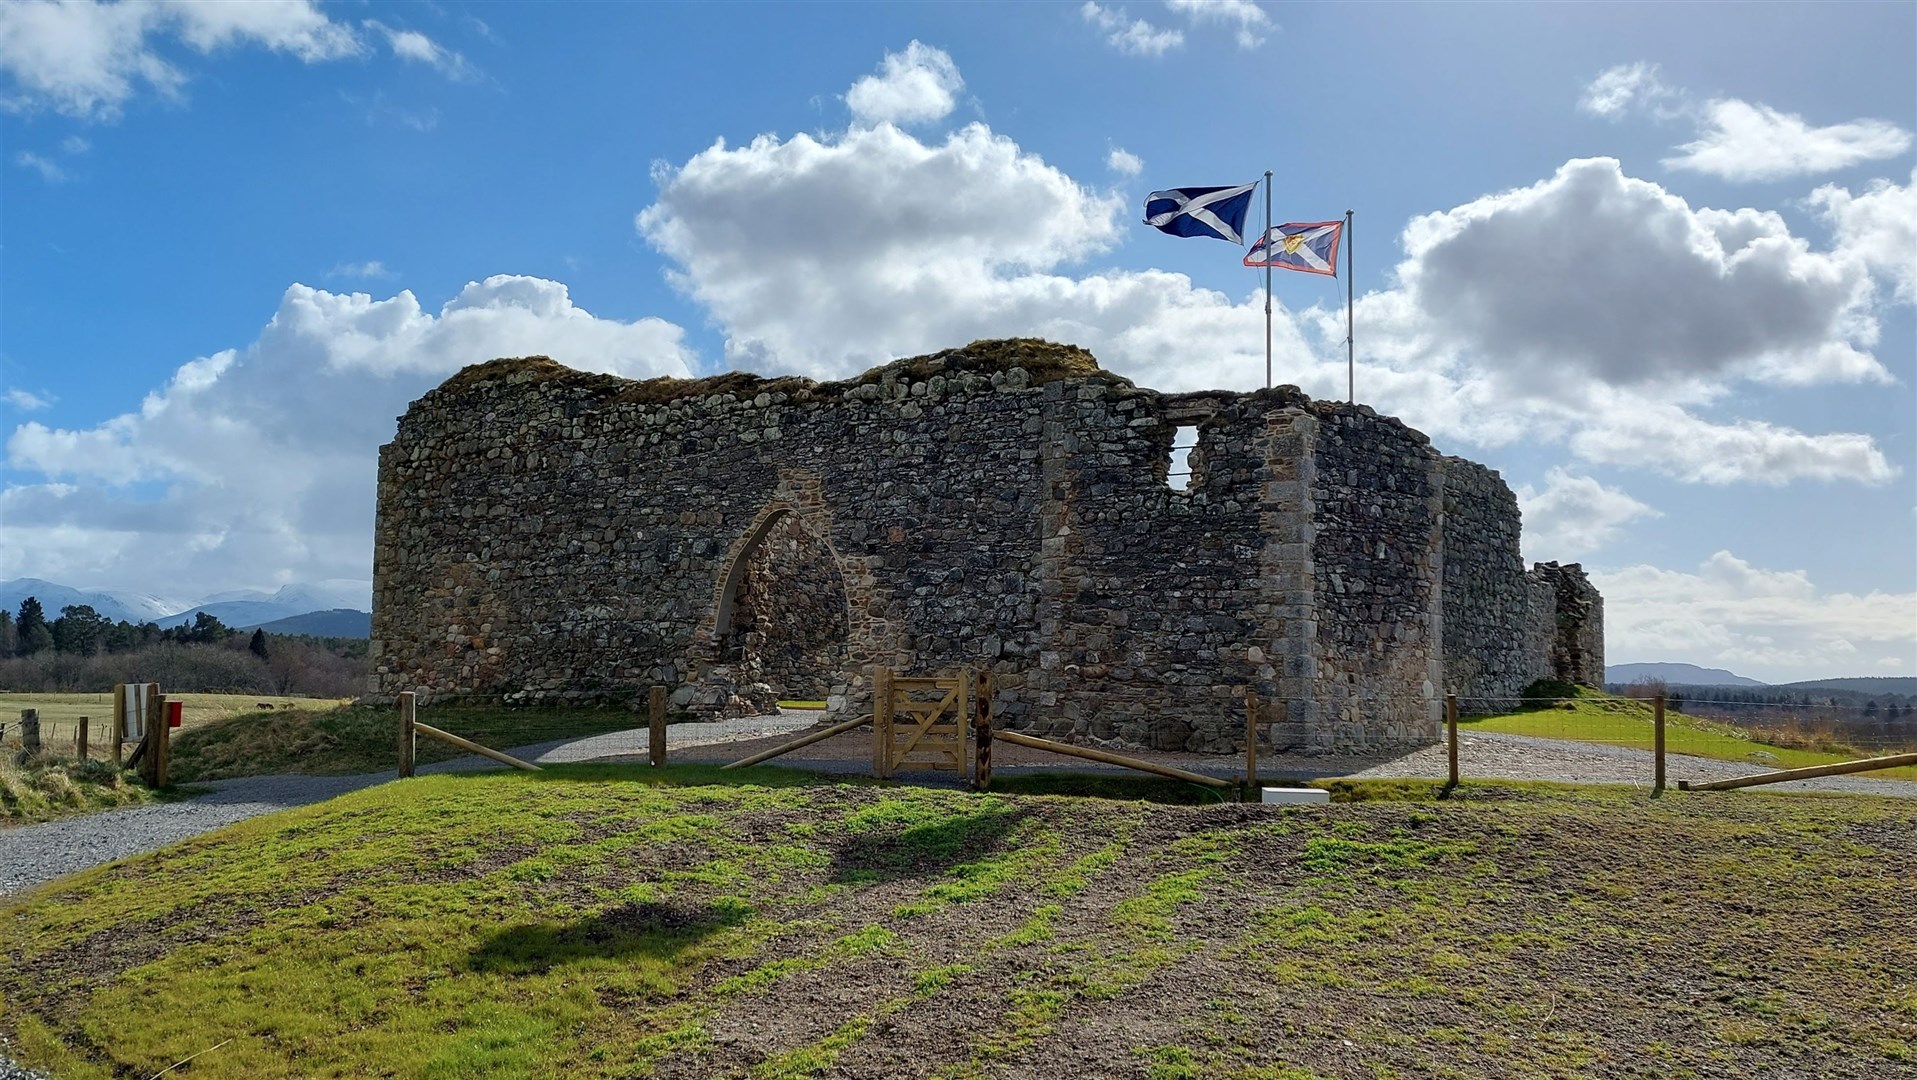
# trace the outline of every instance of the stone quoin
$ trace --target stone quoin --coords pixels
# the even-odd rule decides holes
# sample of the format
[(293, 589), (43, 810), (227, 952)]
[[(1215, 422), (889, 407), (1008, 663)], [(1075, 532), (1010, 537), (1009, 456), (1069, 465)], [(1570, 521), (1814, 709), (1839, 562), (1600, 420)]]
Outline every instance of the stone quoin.
[[(1493, 470), (1436, 452), (1424, 435), (1365, 406), (1312, 400), (1292, 386), (1245, 392), (1159, 393), (1102, 370), (1083, 349), (1017, 338), (896, 361), (841, 383), (744, 375), (638, 381), (579, 372), (542, 357), (477, 363), (414, 402), (379, 458), (371, 692), (522, 702), (629, 701), (664, 683), (676, 708), (701, 714), (764, 711), (779, 697), (827, 696), (830, 710), (852, 717), (869, 710), (871, 666), (929, 675), (971, 664), (991, 669), (998, 723), (1052, 738), (1213, 753), (1241, 750), (1249, 691), (1276, 747), (1326, 752), (1429, 744), (1439, 736), (1444, 692), (1480, 699), (1514, 696), (1539, 677), (1599, 686), (1603, 672), (1602, 601), (1576, 564), (1523, 567), (1516, 499)], [(1172, 469), (1174, 441), (1194, 445), (1184, 470)]]

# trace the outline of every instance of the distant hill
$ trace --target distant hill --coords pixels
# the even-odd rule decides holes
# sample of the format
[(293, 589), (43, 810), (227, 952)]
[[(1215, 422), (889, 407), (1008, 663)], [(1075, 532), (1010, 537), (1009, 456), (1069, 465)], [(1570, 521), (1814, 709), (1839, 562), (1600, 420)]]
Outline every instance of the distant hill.
[[(261, 624), (257, 627), (270, 634), (307, 635), (318, 637), (337, 637), (366, 639), (370, 637), (370, 613), (348, 609), (334, 609), (307, 613)], [(255, 626), (245, 626), (238, 628), (249, 633)]]
[(1870, 695), (1886, 694), (1917, 695), (1917, 677), (1847, 677), (1805, 681), (1783, 684), (1783, 689), (1849, 691)]
[(85, 605), (93, 608), (108, 620), (138, 623), (158, 620), (180, 607), (178, 602), (146, 594), (122, 590), (78, 589), (39, 579), (20, 578), (0, 582), (0, 608), (15, 613), (27, 597), (38, 598), (48, 620), (57, 619), (65, 607)]
[(1686, 663), (1633, 663), (1605, 667), (1605, 679), (1607, 683), (1623, 684), (1659, 680), (1676, 685), (1764, 686), (1762, 681), (1739, 676), (1724, 669), (1706, 668)]

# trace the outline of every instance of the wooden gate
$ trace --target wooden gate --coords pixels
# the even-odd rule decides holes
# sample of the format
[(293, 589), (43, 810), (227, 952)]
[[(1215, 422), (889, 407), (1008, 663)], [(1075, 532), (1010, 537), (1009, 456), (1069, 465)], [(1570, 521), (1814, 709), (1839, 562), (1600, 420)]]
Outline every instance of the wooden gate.
[(986, 706), (980, 697), (982, 677), (973, 669), (967, 666), (951, 677), (901, 677), (882, 667), (875, 672), (874, 699), (874, 775), (885, 779), (902, 767), (967, 772), (967, 732), (973, 725), (975, 712)]

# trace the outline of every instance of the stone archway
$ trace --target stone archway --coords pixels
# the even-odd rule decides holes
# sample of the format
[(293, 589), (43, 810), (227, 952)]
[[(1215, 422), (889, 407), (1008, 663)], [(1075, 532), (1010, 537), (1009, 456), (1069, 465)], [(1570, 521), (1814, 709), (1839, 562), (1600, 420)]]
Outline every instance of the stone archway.
[(709, 613), (693, 636), (695, 677), (680, 693), (680, 705), (698, 714), (751, 715), (784, 698), (824, 699), (838, 708), (848, 687), (863, 685), (859, 672), (868, 661), (876, 622), (867, 615), (874, 586), (863, 562), (842, 560), (832, 540), (832, 516), (824, 504), (817, 475), (802, 470), (780, 469), (777, 490), (732, 543), (720, 563)]

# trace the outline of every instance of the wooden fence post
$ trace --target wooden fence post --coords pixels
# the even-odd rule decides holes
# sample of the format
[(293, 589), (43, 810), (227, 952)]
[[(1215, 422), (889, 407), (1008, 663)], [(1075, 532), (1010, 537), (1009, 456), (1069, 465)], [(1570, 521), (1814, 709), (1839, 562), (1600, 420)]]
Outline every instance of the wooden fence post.
[(649, 717), (649, 760), (652, 767), (663, 767), (667, 760), (666, 706), (667, 698), (665, 687), (656, 685), (650, 688), (648, 705)]
[(143, 695), (146, 703), (144, 720), (146, 752), (141, 762), (143, 775), (149, 788), (157, 790), (166, 786), (168, 761), (170, 750), (170, 731), (167, 714), (167, 698), (158, 692), (158, 684), (146, 684)]
[(1244, 788), (1241, 794), (1241, 801), (1251, 801), (1253, 793), (1259, 788), (1257, 756), (1258, 715), (1259, 701), (1256, 694), (1247, 689), (1245, 696), (1245, 706), (1246, 726), (1245, 731), (1246, 779)]
[(1653, 797), (1661, 795), (1666, 785), (1666, 731), (1665, 720), (1666, 698), (1662, 693), (1653, 697), (1654, 743), (1654, 780)]
[(30, 708), (21, 710), (20, 719), (20, 728), (23, 759), (35, 756), (41, 751), (42, 745), (38, 710)]
[(1447, 790), (1454, 788), (1460, 783), (1459, 755), (1458, 748), (1458, 700), (1456, 694), (1446, 694), (1445, 699), (1445, 709), (1447, 734), (1448, 773)]
[(124, 745), (126, 726), (126, 703), (125, 684), (117, 684), (114, 689), (113, 702), (114, 708), (110, 735), (112, 751), (112, 758), (116, 771), (123, 766)]
[(78, 721), (76, 736), (76, 759), (83, 761), (87, 760), (89, 756), (89, 717), (81, 716)]
[(399, 717), (398, 744), (399, 763), (398, 776), (403, 778), (416, 776), (416, 694), (411, 691), (404, 691), (397, 695)]
[(991, 701), (991, 690), (988, 672), (981, 670), (978, 674), (978, 680), (972, 721), (974, 729), (975, 755), (973, 778), (973, 788), (977, 791), (988, 791), (991, 780), (991, 747), (993, 739)]
[(893, 700), (892, 673), (887, 667), (875, 667), (873, 678), (873, 715), (874, 719), (873, 774), (875, 778), (890, 778), (892, 771)]

